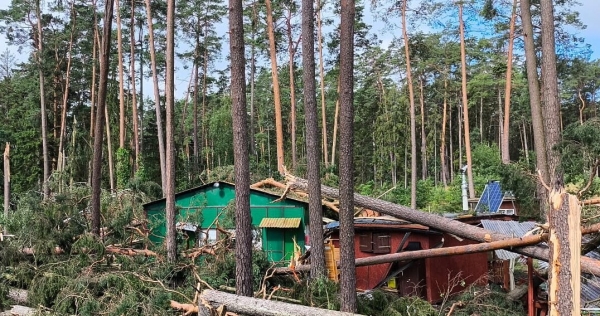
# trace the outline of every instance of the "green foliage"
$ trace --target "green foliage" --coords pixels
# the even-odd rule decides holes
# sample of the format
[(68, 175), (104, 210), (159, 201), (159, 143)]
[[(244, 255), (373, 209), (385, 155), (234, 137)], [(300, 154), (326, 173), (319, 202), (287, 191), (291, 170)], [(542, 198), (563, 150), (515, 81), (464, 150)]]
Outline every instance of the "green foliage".
[(123, 189), (127, 184), (131, 176), (130, 154), (129, 150), (123, 148), (119, 148), (116, 152), (116, 169), (117, 189)]
[(485, 316), (507, 316), (522, 315), (525, 311), (521, 303), (508, 300), (505, 293), (503, 293), (501, 289), (497, 288), (488, 289), (483, 287), (471, 286), (466, 290), (449, 302), (449, 306), (453, 302), (460, 301), (464, 303), (463, 308), (456, 308), (453, 315), (462, 316), (478, 315)]
[(292, 297), (300, 300), (305, 305), (326, 309), (335, 310), (339, 310), (340, 304), (338, 296), (339, 294), (339, 284), (334, 282), (327, 278), (322, 277), (312, 280), (305, 281), (301, 283), (296, 283), (292, 289), (293, 293)]
[(381, 315), (400, 316), (432, 316), (437, 315), (437, 311), (433, 307), (433, 306), (426, 301), (420, 298), (416, 297), (402, 297), (392, 302), (385, 309)]
[[(197, 271), (201, 279), (205, 281), (214, 288), (218, 288), (220, 285), (235, 286), (235, 263), (236, 259), (235, 252), (230, 249), (224, 249), (213, 256), (207, 256), (202, 258), (198, 264), (201, 264), (203, 268)], [(271, 267), (271, 263), (267, 261), (267, 255), (263, 251), (257, 250), (253, 250), (252, 255), (252, 265), (253, 285), (254, 291), (259, 291), (264, 275), (265, 271)]]
[(0, 310), (3, 310), (9, 306), (8, 294), (9, 290), (7, 285), (3, 283), (0, 283)]

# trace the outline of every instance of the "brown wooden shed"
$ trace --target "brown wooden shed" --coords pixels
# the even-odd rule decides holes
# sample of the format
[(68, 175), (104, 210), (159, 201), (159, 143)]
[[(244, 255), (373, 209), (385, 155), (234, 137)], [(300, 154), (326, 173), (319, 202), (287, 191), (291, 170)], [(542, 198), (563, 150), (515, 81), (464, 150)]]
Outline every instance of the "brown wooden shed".
[[(379, 264), (356, 268), (357, 290), (369, 290), (385, 286), (397, 289), (399, 295), (404, 296), (416, 295), (434, 303), (439, 301), (452, 288), (450, 292), (455, 293), (476, 282), (485, 283), (488, 271), (487, 252), (474, 254), (458, 255)], [(356, 258), (363, 258), (398, 252), (448, 247), (472, 244), (476, 242), (433, 230), (425, 226), (406, 222), (392, 217), (383, 216), (380, 217), (356, 218), (354, 223), (355, 231), (354, 241)], [(334, 247), (339, 248), (339, 223), (335, 222), (327, 225)]]

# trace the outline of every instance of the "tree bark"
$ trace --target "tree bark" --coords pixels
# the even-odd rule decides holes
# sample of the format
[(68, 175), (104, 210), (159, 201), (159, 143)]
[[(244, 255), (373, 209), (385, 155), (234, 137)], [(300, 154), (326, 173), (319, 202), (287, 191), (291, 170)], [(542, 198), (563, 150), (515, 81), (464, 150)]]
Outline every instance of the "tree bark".
[(156, 118), (160, 163), (161, 177), (161, 187), (163, 191), (163, 196), (165, 193), (166, 180), (165, 159), (165, 150), (161, 108), (160, 103), (160, 93), (158, 81), (158, 74), (156, 62), (156, 56), (152, 15), (150, 0), (145, 0), (147, 16), (149, 41), (150, 45), (151, 66), (153, 79), (156, 116)]
[(421, 134), (421, 152), (422, 174), (422, 180), (426, 180), (428, 171), (427, 154), (427, 139), (425, 129), (425, 112), (424, 89), (423, 84), (424, 78), (419, 78), (420, 98)]
[(338, 95), (335, 106), (334, 119), (334, 123), (332, 135), (332, 139), (331, 160), (331, 166), (335, 166), (335, 159), (336, 147), (338, 124), (339, 113), (340, 103), (339, 105), (340, 99), (339, 101), (340, 95), (340, 79), (338, 74), (337, 95), (338, 93)]
[(269, 40), (269, 52), (270, 56), (274, 98), (275, 121), (277, 156), (277, 168), (280, 174), (284, 174), (284, 149), (283, 130), (282, 115), (280, 91), (279, 85), (278, 74), (274, 29), (274, 23), (272, 13), (271, 0), (265, 0), (267, 19), (267, 29)]
[(446, 144), (445, 146), (446, 138), (446, 133), (447, 111), (447, 96), (448, 82), (447, 78), (448, 74), (447, 68), (444, 73), (444, 97), (443, 104), (442, 125), (440, 145), (440, 159), (441, 165), (442, 181), (444, 188), (447, 188), (447, 176), (446, 149)]
[[(10, 201), (10, 143), (6, 142), (5, 149), (3, 156), (4, 180), (4, 217), (7, 221), (9, 217)], [(2, 234), (7, 234), (6, 224), (3, 228)]]
[(111, 42), (113, 11), (113, 0), (107, 0), (105, 4), (105, 11), (103, 31), (102, 46), (100, 52), (100, 72), (97, 109), (94, 136), (94, 151), (92, 165), (92, 182), (91, 213), (92, 233), (97, 236), (100, 236), (101, 204), (100, 206), (101, 190), (102, 149), (106, 103), (107, 88)]
[(314, 13), (313, 0), (302, 0), (302, 62), (303, 70), (305, 121), (306, 127), (306, 144), (307, 174), (311, 184), (308, 188), (309, 200), (309, 230), (311, 250), (311, 278), (316, 278), (325, 276), (326, 272), (325, 266), (324, 247), (322, 240), (323, 232), (322, 219), (323, 215), (321, 202), (320, 177), (320, 151), (318, 129), (318, 120), (316, 98), (315, 69), (314, 48)]
[(118, 60), (119, 82), (119, 147), (120, 149), (125, 147), (126, 130), (125, 121), (125, 107), (124, 84), (124, 75), (122, 41), (122, 30), (120, 12), (120, 0), (114, 0), (117, 29), (117, 38)]
[[(549, 182), (544, 125), (541, 107), (540, 92), (537, 67), (536, 62), (536, 54), (534, 40), (534, 35), (529, 0), (521, 0), (520, 4), (522, 25), (525, 48), (526, 66), (532, 122), (533, 131), (534, 147), (536, 154), (536, 167), (540, 172), (545, 183)], [(548, 193), (540, 181), (537, 181), (536, 193), (540, 202), (541, 217), (545, 217), (546, 212), (548, 205)]]
[(282, 302), (277, 301), (260, 299), (249, 297), (245, 297), (218, 291), (212, 290), (204, 290), (200, 296), (200, 298), (206, 301), (215, 308), (225, 305), (228, 311), (244, 315), (271, 316), (347, 316), (349, 315), (362, 316), (358, 314), (341, 312)]
[(576, 196), (565, 193), (563, 186), (556, 186), (550, 194), (550, 207), (549, 218), (550, 231), (549, 244), (550, 251), (549, 278), (549, 315), (553, 316), (564, 315), (579, 315), (581, 310), (580, 304), (581, 256), (581, 229), (580, 225), (581, 215), (581, 206)]
[(416, 126), (415, 108), (411, 66), (409, 45), (407, 32), (406, 19), (406, 1), (402, 1), (402, 10), (401, 14), (402, 20), (402, 30), (406, 62), (407, 82), (409, 94), (410, 112), (410, 124), (411, 146), (411, 208), (416, 208), (417, 171)]
[(109, 183), (110, 191), (113, 192), (115, 191), (114, 167), (113, 156), (113, 151), (111, 134), (110, 127), (110, 120), (108, 108), (105, 104), (104, 113), (106, 128), (107, 149), (108, 165), (109, 179)]
[[(423, 250), (401, 252), (361, 258), (354, 260), (357, 267), (402, 261), (414, 260), (428, 258), (460, 255), (486, 252), (501, 249), (510, 249), (523, 246), (534, 245), (548, 240), (548, 233), (541, 235), (532, 235), (518, 238), (514, 238), (486, 243), (471, 244), (467, 245), (441, 248), (435, 248)], [(291, 269), (287, 268), (276, 268), (275, 274), (291, 273)], [(294, 272), (309, 270), (309, 265), (295, 266)]]
[(340, 195), (340, 211), (339, 218), (340, 222), (341, 270), (340, 285), (341, 311), (348, 312), (356, 312), (356, 279), (354, 261), (354, 229), (353, 225), (354, 215), (354, 205), (352, 197), (354, 190), (354, 168), (353, 143), (354, 137), (353, 133), (354, 121), (353, 93), (354, 85), (353, 67), (354, 59), (354, 30), (355, 4), (354, 0), (341, 0), (340, 26), (340, 142), (339, 173)]
[(175, 60), (174, 43), (175, 0), (167, 0), (166, 40), (166, 78), (165, 82), (166, 116), (166, 184), (165, 189), (166, 201), (166, 240), (167, 260), (172, 263), (176, 262), (177, 258), (175, 198), (175, 154), (174, 131), (174, 112), (175, 108), (174, 85), (175, 67), (174, 58)]
[[(137, 98), (136, 83), (135, 60), (135, 0), (131, 0), (130, 32), (130, 70), (131, 84), (132, 106), (133, 135), (134, 149), (135, 153), (135, 157), (133, 165), (133, 172), (135, 173), (138, 168), (138, 160), (141, 159), (140, 152), (139, 125), (138, 111)], [(142, 82), (143, 78), (139, 80)], [(143, 98), (143, 95), (140, 97)]]
[(508, 44), (507, 60), (506, 81), (505, 90), (504, 109), (503, 136), (501, 148), (502, 161), (505, 165), (510, 163), (509, 141), (510, 119), (510, 104), (511, 98), (512, 76), (513, 54), (514, 34), (516, 15), (517, 0), (513, 0), (512, 11), (510, 22)]
[(234, 169), (236, 182), (235, 191), (236, 251), (236, 294), (243, 296), (253, 296), (252, 251), (252, 239), (249, 192), (250, 183), (247, 118), (245, 76), (245, 56), (242, 0), (229, 0), (229, 26), (231, 69), (231, 85), (234, 157)]
[(543, 76), (542, 85), (543, 109), (542, 114), (544, 118), (544, 126), (549, 179), (562, 182), (562, 175), (559, 171), (560, 165), (560, 153), (554, 148), (561, 140), (561, 115), (558, 88), (556, 62), (555, 35), (553, 1), (540, 1), (541, 19), (542, 51), (542, 74)]
[(321, 9), (322, 9), (320, 0), (316, 0), (317, 20), (317, 34), (319, 57), (319, 70), (320, 82), (321, 104), (321, 113), (322, 135), (322, 145), (324, 161), (325, 167), (327, 168), (329, 164), (328, 150), (326, 113), (325, 90), (324, 86), (325, 86), (324, 64), (323, 55), (322, 40)]
[[(434, 229), (452, 234), (475, 241), (484, 242), (489, 242), (503, 240), (512, 238), (512, 236), (505, 235), (500, 233), (488, 231), (482, 228), (474, 226), (434, 214), (413, 209), (382, 200), (361, 195), (355, 193), (353, 199), (356, 206), (363, 207), (388, 215), (406, 220), (412, 223), (424, 225)], [(511, 251), (541, 260), (548, 261), (549, 255), (548, 249), (535, 246), (513, 248)], [(581, 271), (595, 275), (600, 277), (600, 261), (585, 257), (581, 257)], [(288, 183), (291, 188), (306, 190), (307, 186), (307, 180), (288, 176)], [(338, 199), (341, 193), (336, 189), (322, 185), (321, 190), (323, 195), (332, 198)], [(594, 231), (598, 232), (598, 227), (594, 227)]]
[(50, 162), (48, 150), (47, 131), (47, 121), (45, 97), (44, 73), (42, 65), (43, 45), (43, 35), (42, 20), (40, 4), (41, 0), (37, 0), (36, 3), (37, 29), (37, 47), (36, 56), (38, 68), (39, 81), (40, 103), (41, 127), (42, 145), (43, 167), (43, 177), (42, 186), (44, 199), (48, 198), (50, 193), (48, 182), (50, 177)]
[[(297, 164), (296, 139), (296, 101), (294, 77), (294, 58), (296, 51), (292, 35), (292, 25), (291, 21), (292, 17), (292, 12), (290, 7), (288, 14), (286, 22), (287, 26), (288, 46), (289, 60), (289, 75), (290, 79), (289, 83), (290, 93), (290, 114), (291, 128), (290, 135), (291, 133), (292, 170), (296, 170)], [(313, 45), (312, 54), (314, 60), (314, 44)], [(313, 73), (313, 78), (309, 79), (314, 81), (314, 70)], [(314, 33), (312, 36), (314, 42)], [(315, 94), (316, 90), (311, 93)], [(312, 19), (310, 23), (314, 23)], [(317, 163), (320, 162), (318, 158)], [(314, 24), (313, 29), (314, 31)]]
[[(70, 84), (70, 78), (72, 54), (72, 50), (76, 23), (76, 20), (73, 16), (72, 20), (73, 22), (71, 29), (68, 52), (66, 73), (65, 78), (61, 116), (61, 123), (59, 141), (58, 159), (57, 166), (57, 171), (63, 171), (65, 167), (66, 162), (64, 149), (65, 145), (66, 129), (66, 117), (68, 101), (68, 95)], [(73, 3), (71, 6), (71, 14), (73, 14)], [(60, 185), (62, 187), (62, 181)]]
[(465, 152), (466, 154), (469, 198), (475, 198), (475, 195), (473, 179), (471, 155), (470, 129), (469, 124), (468, 98), (467, 97), (467, 82), (466, 55), (463, 13), (463, 6), (462, 2), (458, 2), (459, 14), (460, 43), (461, 51), (461, 63), (462, 85), (462, 104), (463, 108), (464, 130)]

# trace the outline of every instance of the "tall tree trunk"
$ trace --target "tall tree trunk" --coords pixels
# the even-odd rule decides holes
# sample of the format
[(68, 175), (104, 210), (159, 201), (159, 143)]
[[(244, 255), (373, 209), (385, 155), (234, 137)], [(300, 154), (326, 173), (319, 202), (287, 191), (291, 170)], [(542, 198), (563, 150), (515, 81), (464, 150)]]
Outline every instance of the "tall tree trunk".
[(105, 11), (103, 31), (102, 44), (100, 51), (100, 72), (97, 109), (94, 136), (94, 151), (92, 165), (92, 186), (91, 211), (92, 233), (98, 237), (100, 232), (101, 208), (100, 202), (101, 192), (102, 148), (106, 105), (107, 85), (108, 80), (110, 49), (111, 49), (111, 41), (113, 13), (113, 0), (107, 0), (105, 3)]
[(513, 54), (514, 34), (516, 15), (517, 0), (513, 0), (512, 13), (510, 23), (508, 43), (507, 62), (506, 79), (504, 113), (503, 132), (502, 147), (501, 145), (502, 162), (506, 164), (510, 163), (509, 143), (510, 139), (509, 135), (510, 127), (510, 105), (511, 97), (512, 75)]
[[(322, 9), (320, 0), (316, 0), (317, 33), (318, 38), (319, 64), (320, 87), (321, 101), (321, 113), (322, 135), (322, 144), (324, 163), (327, 169), (329, 162), (328, 152), (327, 129), (326, 113), (325, 90), (325, 81), (323, 51), (322, 44), (323, 40), (322, 38), (321, 11)], [(331, 164), (333, 165), (333, 160)]]
[(255, 137), (254, 133), (255, 129), (255, 106), (254, 102), (255, 94), (255, 76), (256, 68), (255, 51), (256, 49), (255, 40), (257, 19), (256, 8), (257, 1), (252, 4), (251, 31), (251, 40), (250, 81), (250, 123), (249, 128), (250, 150), (252, 155), (257, 155), (257, 151)]
[(421, 129), (421, 151), (422, 173), (422, 180), (426, 180), (427, 176), (428, 165), (427, 160), (427, 139), (425, 131), (425, 112), (423, 84), (424, 78), (420, 77), (419, 80), (420, 95)]
[(332, 135), (332, 140), (331, 161), (331, 165), (334, 166), (335, 164), (335, 154), (337, 146), (336, 142), (337, 138), (338, 121), (340, 104), (340, 78), (338, 75), (337, 93), (338, 95), (335, 106), (334, 119), (334, 123)]
[[(97, 64), (96, 55), (97, 47), (99, 47), (100, 42), (99, 38), (98, 25), (96, 15), (96, 4), (94, 0), (92, 7), (93, 7), (94, 25), (94, 35), (92, 57), (92, 80), (90, 90), (90, 143), (93, 144), (94, 142), (94, 137), (95, 125), (94, 127), (96, 108), (96, 68)], [(92, 176), (92, 159), (89, 160), (88, 167), (88, 184), (91, 188)]]
[(447, 188), (447, 174), (446, 151), (446, 133), (447, 111), (447, 98), (448, 80), (447, 75), (448, 77), (447, 68), (444, 73), (444, 94), (443, 105), (442, 122), (442, 126), (440, 143), (440, 153), (441, 171), (442, 175), (441, 177), (444, 188)]
[(137, 100), (136, 82), (135, 61), (135, 0), (131, 0), (130, 32), (130, 68), (131, 84), (132, 106), (133, 135), (134, 149), (135, 153), (135, 157), (133, 167), (133, 172), (137, 171), (139, 158), (140, 160), (140, 150), (139, 127), (138, 107)]
[[(66, 117), (68, 101), (68, 96), (70, 85), (70, 72), (71, 68), (72, 52), (76, 22), (75, 16), (73, 14), (73, 3), (71, 6), (71, 11), (73, 24), (72, 24), (68, 51), (67, 64), (64, 87), (63, 96), (62, 108), (61, 115), (61, 122), (59, 142), (58, 158), (57, 167), (57, 171), (61, 172), (64, 171), (65, 165), (66, 164), (64, 147), (66, 134)], [(61, 184), (62, 188), (62, 181)]]
[(166, 198), (166, 242), (167, 260), (172, 263), (176, 262), (177, 258), (176, 230), (175, 195), (175, 162), (174, 121), (175, 99), (174, 95), (175, 57), (174, 47), (175, 0), (167, 0), (166, 39), (166, 73), (165, 88), (166, 110), (166, 188), (165, 192)]
[[(208, 125), (207, 106), (207, 80), (208, 62), (209, 64), (208, 57), (207, 39), (208, 29), (209, 23), (205, 22), (204, 25), (204, 38), (203, 42), (204, 47), (203, 62), (203, 68), (202, 91), (202, 132), (204, 141), (204, 145), (206, 156), (206, 169), (209, 173), (210, 168), (212, 167), (210, 163), (209, 155), (211, 151), (209, 149), (209, 135), (207, 125)], [(209, 14), (207, 11), (205, 16)]]
[(274, 25), (272, 13), (271, 0), (265, 0), (267, 19), (267, 29), (269, 40), (269, 50), (271, 65), (273, 88), (274, 96), (275, 118), (276, 141), (277, 147), (277, 168), (280, 174), (284, 174), (284, 150), (283, 131), (282, 114), (280, 93), (278, 75), (277, 61), (274, 30)]
[[(144, 125), (144, 115), (145, 111), (144, 102), (144, 84), (143, 80), (144, 76), (144, 70), (143, 68), (144, 62), (143, 58), (144, 54), (143, 42), (144, 37), (143, 30), (143, 23), (140, 19), (139, 25), (139, 29), (138, 38), (140, 45), (139, 55), (140, 63), (139, 61), (140, 84), (140, 99), (139, 106), (140, 110), (139, 117), (139, 129), (142, 133), (142, 137), (139, 137), (139, 144), (140, 152), (138, 158), (138, 162), (141, 163), (143, 158), (140, 153), (144, 151), (144, 139), (143, 135)], [(139, 164), (135, 167), (139, 168)]]
[[(198, 97), (199, 91), (199, 76), (198, 69), (199, 67), (198, 62), (200, 58), (199, 56), (200, 42), (199, 35), (197, 32), (196, 37), (196, 45), (194, 55), (195, 60), (193, 65), (194, 71), (193, 81), (194, 87), (193, 115), (193, 160), (194, 166), (193, 170), (197, 175), (200, 174), (199, 169), (200, 160), (199, 149), (200, 145), (199, 140), (199, 133), (198, 129), (199, 123), (198, 119), (199, 115)], [(200, 21), (198, 21), (198, 28), (200, 25)]]
[(326, 271), (325, 267), (324, 246), (322, 241), (323, 231), (322, 220), (323, 214), (322, 214), (320, 170), (320, 151), (318, 129), (318, 116), (317, 112), (315, 74), (314, 41), (314, 15), (313, 0), (302, 0), (302, 61), (303, 71), (305, 120), (306, 128), (306, 145), (307, 173), (310, 184), (308, 189), (309, 199), (309, 230), (311, 250), (311, 278), (316, 278), (325, 276)]
[(409, 44), (406, 23), (406, 1), (402, 1), (402, 10), (401, 14), (402, 20), (402, 29), (406, 62), (407, 82), (409, 92), (410, 114), (411, 154), (411, 208), (416, 208), (417, 171), (417, 155), (416, 132), (416, 120), (414, 96), (413, 87), (411, 66)]
[(354, 0), (341, 0), (340, 27), (340, 147), (339, 169), (340, 201), (339, 219), (340, 223), (341, 275), (340, 282), (341, 312), (356, 312), (356, 273), (354, 260), (355, 256), (354, 245), (354, 205), (353, 201), (354, 187), (353, 126), (354, 116), (353, 99), (354, 79), (353, 75), (354, 63), (354, 32), (355, 4)]
[(113, 155), (113, 150), (111, 134), (110, 127), (110, 123), (108, 107), (105, 105), (104, 109), (106, 129), (107, 149), (108, 162), (109, 182), (110, 191), (115, 192), (114, 166)]
[[(547, 161), (545, 136), (543, 119), (541, 107), (540, 92), (538, 77), (538, 71), (536, 63), (536, 54), (534, 40), (534, 35), (530, 7), (530, 0), (521, 0), (520, 3), (523, 37), (525, 46), (526, 68), (531, 112), (533, 133), (534, 149), (536, 153), (536, 168), (540, 171), (543, 180), (548, 184), (549, 178)], [(537, 181), (536, 191), (540, 204), (541, 214), (545, 216), (548, 203), (547, 195), (548, 193), (540, 181)]]
[(247, 119), (245, 77), (245, 56), (242, 0), (229, 0), (229, 24), (231, 71), (231, 85), (234, 157), (234, 169), (236, 182), (235, 191), (236, 244), (235, 250), (236, 256), (236, 295), (253, 296), (252, 251), (252, 240), (249, 191), (250, 183)]
[(44, 199), (49, 198), (50, 191), (48, 183), (50, 176), (50, 162), (48, 149), (47, 132), (47, 119), (45, 97), (45, 88), (42, 56), (43, 54), (43, 34), (41, 10), (41, 0), (37, 0), (36, 3), (37, 31), (37, 51), (36, 53), (38, 70), (39, 80), (40, 104), (42, 145), (43, 167), (43, 179), (42, 183)]
[[(4, 186), (4, 219), (7, 220), (9, 219), (10, 199), (10, 143), (6, 142), (5, 149), (3, 156)], [(6, 235), (8, 230), (4, 224), (2, 233)], [(320, 186), (319, 188), (319, 195), (320, 193)]]
[[(288, 16), (286, 20), (287, 28), (288, 43), (289, 63), (289, 75), (290, 79), (289, 83), (290, 93), (290, 109), (291, 131), (290, 130), (291, 138), (292, 166), (292, 170), (296, 170), (297, 165), (296, 140), (296, 102), (294, 76), (294, 57), (296, 50), (292, 36), (292, 26), (291, 22), (292, 16), (291, 7), (288, 12)], [(317, 161), (319, 164), (320, 156)], [(316, 93), (316, 90), (311, 93)], [(314, 50), (314, 44), (313, 46), (313, 52)], [(314, 53), (312, 58), (314, 59)], [(314, 34), (312, 37), (314, 38)]]
[(120, 13), (120, 0), (114, 0), (116, 20), (117, 20), (117, 38), (118, 60), (119, 82), (119, 148), (124, 150), (125, 146), (126, 131), (125, 118), (125, 111), (124, 78), (123, 55), (122, 32), (121, 20)]
[(562, 175), (559, 171), (560, 163), (560, 154), (554, 147), (560, 142), (561, 138), (561, 115), (558, 88), (556, 62), (555, 36), (554, 33), (554, 16), (553, 3), (550, 1), (544, 1), (540, 2), (541, 16), (542, 54), (542, 73), (543, 77), (542, 84), (543, 109), (542, 113), (544, 117), (544, 129), (546, 137), (546, 148), (549, 176), (551, 181), (562, 181)]
[(525, 120), (522, 121), (523, 129), (524, 147), (524, 151), (526, 159), (527, 165), (529, 165), (529, 147), (527, 133), (527, 126)]
[(159, 152), (161, 176), (161, 187), (163, 191), (165, 195), (166, 180), (165, 159), (165, 151), (164, 138), (160, 100), (160, 93), (158, 81), (158, 74), (156, 60), (156, 56), (152, 15), (150, 0), (145, 0), (148, 25), (148, 31), (150, 47), (151, 67), (152, 71), (154, 90), (155, 107), (156, 111), (156, 118)]
[(461, 57), (462, 88), (462, 96), (464, 127), (464, 133), (465, 149), (467, 164), (469, 198), (474, 198), (475, 196), (472, 168), (470, 134), (468, 109), (467, 86), (467, 79), (465, 43), (464, 25), (463, 18), (463, 6), (462, 2), (459, 2), (459, 21), (460, 35)]
[(584, 98), (582, 97), (581, 88), (579, 88), (578, 91), (578, 96), (581, 102), (581, 106), (579, 108), (579, 116), (580, 124), (583, 125), (584, 119), (584, 111), (586, 108), (586, 103)]

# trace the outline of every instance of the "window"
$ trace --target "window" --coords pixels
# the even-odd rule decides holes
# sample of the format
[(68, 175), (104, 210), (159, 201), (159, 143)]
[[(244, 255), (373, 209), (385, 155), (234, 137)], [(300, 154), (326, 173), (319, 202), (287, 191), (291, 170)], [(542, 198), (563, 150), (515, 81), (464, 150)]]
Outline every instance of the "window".
[(362, 252), (366, 252), (379, 254), (384, 253), (391, 253), (391, 239), (389, 234), (385, 233), (376, 233), (366, 232), (364, 233), (360, 233), (359, 236), (360, 249)]
[(359, 235), (360, 241), (360, 250), (363, 252), (373, 252), (372, 233), (368, 232), (369, 233), (362, 233)]
[(389, 234), (373, 234), (373, 245), (374, 243), (373, 253), (390, 253), (391, 251), (391, 239)]

